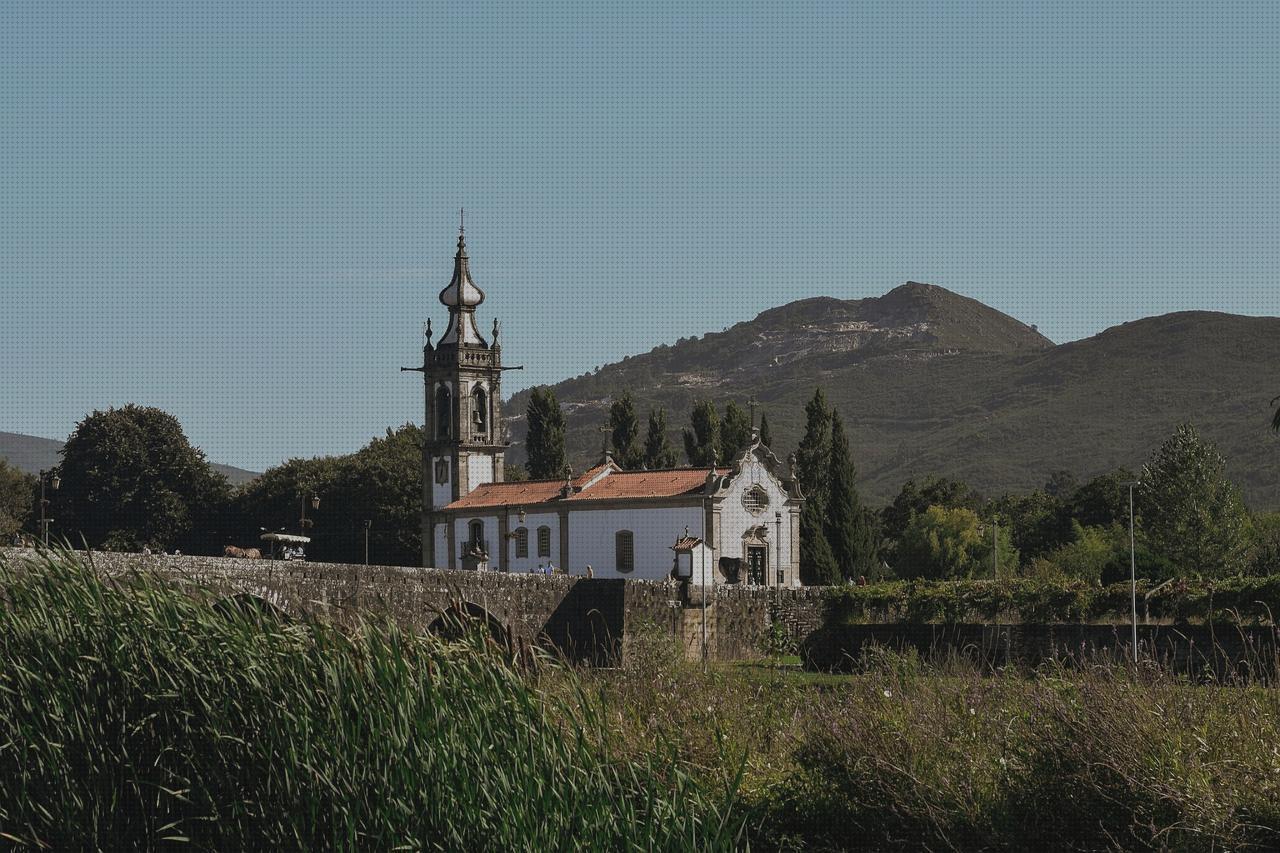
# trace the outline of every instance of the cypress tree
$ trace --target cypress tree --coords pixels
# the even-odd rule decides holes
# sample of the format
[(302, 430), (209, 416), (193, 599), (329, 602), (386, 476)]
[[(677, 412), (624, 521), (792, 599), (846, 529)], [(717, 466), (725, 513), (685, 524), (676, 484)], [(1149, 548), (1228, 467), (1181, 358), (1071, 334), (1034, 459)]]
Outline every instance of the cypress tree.
[(538, 387), (531, 392), (527, 409), (528, 428), (526, 442), (528, 474), (531, 479), (552, 479), (562, 476), (567, 464), (565, 452), (565, 421), (554, 393), (549, 387)]
[(759, 432), (761, 444), (771, 449), (773, 448), (771, 430), (767, 419), (767, 415), (762, 413), (760, 424)]
[(701, 401), (695, 405), (691, 415), (691, 428), (686, 428), (683, 433), (686, 454), (690, 465), (696, 467), (710, 467), (718, 462), (716, 449), (720, 444), (720, 422), (718, 413), (714, 405), (708, 401)]
[(613, 452), (619, 465), (625, 469), (638, 469), (643, 461), (643, 452), (638, 443), (639, 429), (639, 422), (634, 399), (627, 389), (610, 407), (610, 427)]
[(726, 407), (724, 417), (721, 423), (721, 446), (719, 452), (719, 459), (722, 464), (729, 464), (749, 447), (751, 439), (751, 423), (749, 414), (736, 403), (731, 401)]
[(806, 500), (801, 510), (800, 527), (801, 542), (800, 547), (802, 580), (811, 584), (828, 584), (837, 581), (839, 575), (835, 559), (826, 537), (825, 525), (826, 499), (828, 488), (828, 461), (830, 450), (831, 412), (820, 387), (806, 406), (806, 424), (805, 433), (797, 452), (797, 475)]
[(840, 573), (845, 579), (874, 574), (878, 566), (878, 536), (870, 514), (862, 505), (855, 483), (855, 470), (846, 434), (839, 414), (833, 412), (831, 420), (829, 465), (830, 479), (826, 498), (825, 517), (826, 538)]
[(676, 454), (668, 439), (665, 409), (660, 408), (649, 413), (648, 430), (644, 451), (644, 457), (645, 466), (650, 470), (676, 467)]

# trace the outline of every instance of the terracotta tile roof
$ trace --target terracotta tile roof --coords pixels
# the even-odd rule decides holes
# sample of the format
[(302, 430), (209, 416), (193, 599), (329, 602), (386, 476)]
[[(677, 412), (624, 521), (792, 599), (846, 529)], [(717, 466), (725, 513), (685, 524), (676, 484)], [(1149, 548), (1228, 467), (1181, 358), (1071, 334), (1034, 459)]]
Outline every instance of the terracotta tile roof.
[(548, 480), (546, 481), (526, 481), (482, 484), (463, 497), (449, 504), (445, 509), (455, 509), (539, 504), (558, 498), (563, 484), (563, 480)]
[(685, 536), (676, 541), (672, 548), (673, 551), (690, 550), (702, 544), (703, 540), (697, 537)]
[[(653, 471), (624, 471), (611, 474), (590, 487), (569, 497), (566, 502), (580, 502), (611, 499), (672, 497), (701, 491), (705, 485), (708, 469), (673, 469)], [(718, 473), (727, 474), (729, 469), (718, 469)]]
[[(564, 480), (546, 480), (482, 484), (468, 494), (446, 506), (446, 510), (489, 508), (508, 506), (529, 506), (561, 501), (576, 502), (638, 498), (656, 498), (695, 494), (705, 486), (707, 469), (669, 469), (653, 471), (612, 471), (586, 488), (582, 487), (603, 473), (603, 466), (595, 466), (574, 479), (573, 484), (580, 490), (567, 499), (560, 498)], [(728, 474), (731, 469), (721, 468), (716, 471), (722, 476)]]

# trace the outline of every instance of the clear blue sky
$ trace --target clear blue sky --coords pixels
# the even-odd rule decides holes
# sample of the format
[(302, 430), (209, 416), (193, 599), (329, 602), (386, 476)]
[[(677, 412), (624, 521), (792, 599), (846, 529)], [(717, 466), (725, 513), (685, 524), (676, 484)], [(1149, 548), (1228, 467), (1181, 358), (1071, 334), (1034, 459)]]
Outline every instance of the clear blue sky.
[(941, 285), (1008, 312), (1062, 343), (1141, 316), (1191, 308), (1279, 315), (1280, 4), (1269, 2), (510, 3), (95, 2), (7, 1), (0, 12), (0, 429), (63, 438), (87, 411), (132, 401), (171, 410), (213, 460), (260, 470), (289, 456), (351, 451), (388, 426), (421, 417), (420, 382), (397, 369), (419, 358), (421, 321), (444, 316), (435, 295), (449, 280), (458, 206), (466, 206), (474, 276), (488, 295), (480, 325), (504, 320), (507, 358), (528, 368), (508, 376), (508, 390), (561, 379), (675, 338), (719, 329), (786, 301), (821, 294), (850, 298), (879, 294), (911, 278)]

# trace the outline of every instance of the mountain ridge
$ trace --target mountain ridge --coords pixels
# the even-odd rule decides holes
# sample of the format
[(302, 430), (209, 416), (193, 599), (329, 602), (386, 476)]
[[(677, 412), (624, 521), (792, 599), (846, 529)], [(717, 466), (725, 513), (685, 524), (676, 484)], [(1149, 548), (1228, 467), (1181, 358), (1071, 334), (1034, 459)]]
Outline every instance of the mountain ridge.
[[(908, 477), (959, 476), (984, 492), (1023, 491), (1041, 486), (1053, 470), (1066, 469), (1083, 478), (1122, 465), (1136, 469), (1180, 421), (1192, 421), (1222, 449), (1232, 476), (1254, 506), (1280, 507), (1280, 473), (1266, 405), (1275, 391), (1257, 376), (1262, 365), (1280, 362), (1280, 319), (1183, 310), (1122, 323), (1080, 340), (1057, 345), (1034, 328), (974, 300), (935, 285), (910, 281), (880, 296), (854, 300), (817, 296), (762, 311), (755, 319), (698, 338), (679, 341), (552, 385), (567, 415), (567, 448), (575, 468), (599, 456), (601, 426), (613, 395), (628, 387), (636, 397), (643, 423), (650, 407), (666, 407), (674, 445), (695, 401), (706, 397), (722, 407), (731, 398), (743, 403), (754, 394), (768, 415), (780, 456), (792, 452), (803, 431), (803, 405), (820, 385), (845, 420), (858, 464), (860, 486), (873, 502), (889, 501)], [(505, 403), (514, 443), (510, 461), (521, 462), (527, 389)]]

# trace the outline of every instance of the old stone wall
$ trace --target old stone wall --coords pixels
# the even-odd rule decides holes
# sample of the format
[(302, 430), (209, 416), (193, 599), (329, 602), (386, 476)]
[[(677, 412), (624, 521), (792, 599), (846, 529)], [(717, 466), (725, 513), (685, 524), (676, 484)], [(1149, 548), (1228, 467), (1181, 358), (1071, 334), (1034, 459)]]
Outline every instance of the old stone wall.
[[(696, 587), (691, 591), (675, 581), (646, 581), (489, 572), (183, 556), (92, 552), (87, 558), (103, 573), (152, 572), (176, 582), (209, 588), (217, 594), (254, 596), (292, 615), (314, 614), (348, 625), (367, 618), (390, 618), (408, 630), (430, 630), (438, 626), (443, 614), (454, 607), (486, 620), (514, 639), (551, 645), (572, 659), (599, 665), (616, 665), (627, 652), (626, 636), (641, 624), (680, 639), (690, 658), (701, 657), (701, 601)], [(776, 599), (774, 591), (741, 587), (715, 587), (708, 594), (707, 638), (709, 658), (723, 660), (756, 658), (765, 653), (775, 611), (799, 644), (821, 623), (821, 594), (813, 590), (784, 590)], [(0, 549), (0, 559), (30, 559), (36, 555), (32, 550)]]

